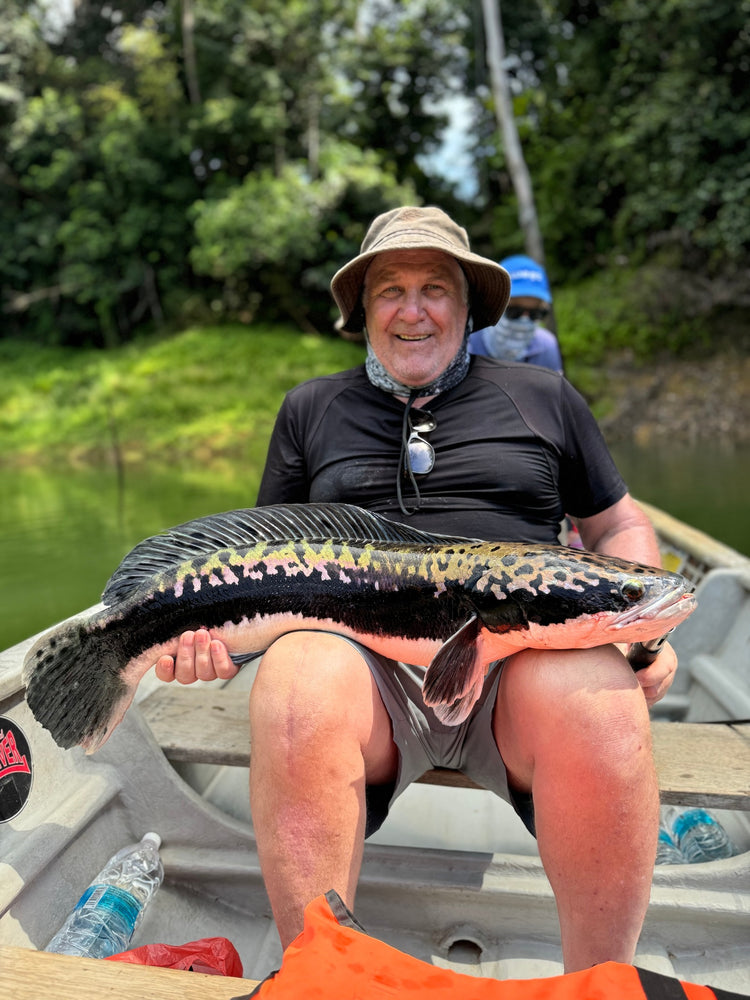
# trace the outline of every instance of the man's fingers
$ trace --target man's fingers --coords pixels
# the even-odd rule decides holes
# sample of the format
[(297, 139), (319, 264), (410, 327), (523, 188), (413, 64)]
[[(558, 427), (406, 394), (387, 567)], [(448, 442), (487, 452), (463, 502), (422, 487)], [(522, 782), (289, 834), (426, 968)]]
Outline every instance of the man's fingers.
[(213, 640), (210, 645), (211, 652), (211, 656), (215, 671), (217, 677), (227, 680), (233, 677), (238, 673), (239, 667), (233, 662), (225, 645), (221, 640)]
[(165, 682), (177, 681), (182, 684), (193, 684), (196, 680), (209, 681), (217, 679), (229, 679), (236, 675), (239, 669), (232, 660), (224, 643), (219, 640), (212, 640), (207, 629), (199, 629), (195, 631), (185, 631), (176, 642), (174, 655), (162, 655), (155, 664), (155, 671), (158, 678)]
[(159, 680), (168, 683), (174, 681), (175, 677), (175, 664), (173, 656), (164, 655), (159, 658), (155, 665), (155, 673)]

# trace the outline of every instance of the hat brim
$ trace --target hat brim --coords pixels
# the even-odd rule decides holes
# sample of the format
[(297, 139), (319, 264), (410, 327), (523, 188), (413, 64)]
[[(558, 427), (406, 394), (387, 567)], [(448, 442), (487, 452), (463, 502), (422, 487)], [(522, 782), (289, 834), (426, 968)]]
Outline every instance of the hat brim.
[(432, 235), (429, 240), (418, 237), (411, 239), (401, 234), (397, 246), (382, 245), (359, 255), (340, 269), (334, 276), (331, 283), (331, 291), (343, 317), (342, 329), (351, 332), (360, 332), (364, 326), (364, 314), (361, 297), (366, 271), (372, 259), (379, 254), (391, 250), (425, 249), (438, 250), (456, 258), (466, 275), (469, 286), (469, 306), (475, 330), (494, 325), (503, 313), (509, 300), (511, 283), (508, 273), (497, 263), (470, 251), (458, 250), (452, 242), (444, 248), (437, 245), (438, 241)]

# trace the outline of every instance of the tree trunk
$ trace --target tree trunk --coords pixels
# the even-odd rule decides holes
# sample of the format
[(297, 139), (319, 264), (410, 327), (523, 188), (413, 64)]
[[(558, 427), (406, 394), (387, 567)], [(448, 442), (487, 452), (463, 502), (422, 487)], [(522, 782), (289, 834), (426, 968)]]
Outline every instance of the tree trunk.
[(198, 78), (194, 44), (194, 14), (192, 0), (182, 0), (181, 13), (181, 19), (184, 65), (189, 99), (191, 104), (198, 106), (201, 102), (201, 97)]
[(519, 224), (523, 234), (526, 253), (540, 264), (544, 265), (544, 247), (535, 205), (530, 175), (524, 159), (514, 117), (509, 83), (504, 67), (505, 51), (500, 6), (500, 0), (482, 0), (487, 48), (487, 55), (495, 112), (504, 147), (507, 164), (518, 203)]

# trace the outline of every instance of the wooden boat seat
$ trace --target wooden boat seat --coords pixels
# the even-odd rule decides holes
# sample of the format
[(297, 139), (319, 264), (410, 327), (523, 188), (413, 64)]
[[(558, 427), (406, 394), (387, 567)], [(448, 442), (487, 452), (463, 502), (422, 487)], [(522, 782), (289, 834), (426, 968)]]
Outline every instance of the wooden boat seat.
[[(750, 811), (750, 723), (691, 723), (652, 721), (655, 760), (663, 803)], [(158, 688), (138, 704), (164, 754), (171, 762), (248, 766), (251, 752), (247, 692), (208, 686), (195, 688), (167, 685)], [(429, 784), (473, 788), (480, 787), (460, 772), (446, 769), (434, 769), (425, 773), (418, 781)]]
[(16, 947), (0, 946), (0, 967), (5, 995), (16, 1000), (36, 1000), (40, 997), (74, 997), (78, 1000), (97, 1000), (109, 996), (122, 1000), (228, 1000), (235, 997), (247, 996), (257, 985), (257, 981), (246, 979), (61, 955)]

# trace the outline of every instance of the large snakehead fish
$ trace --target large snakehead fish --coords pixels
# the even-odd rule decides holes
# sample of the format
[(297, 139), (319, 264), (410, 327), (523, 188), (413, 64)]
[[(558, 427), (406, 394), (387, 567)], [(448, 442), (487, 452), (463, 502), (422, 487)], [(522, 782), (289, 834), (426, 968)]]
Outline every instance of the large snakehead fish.
[(91, 753), (104, 743), (129, 707), (140, 679), (163, 653), (174, 653), (175, 638), (188, 629), (204, 628), (223, 641), (238, 664), (269, 647), (280, 635), (301, 629), (325, 630), (355, 639), (387, 657), (426, 667), (423, 698), (445, 724), (463, 722), (478, 697), (489, 663), (524, 648), (585, 648), (607, 643), (644, 641), (663, 634), (690, 614), (696, 604), (683, 577), (634, 563), (561, 546), (492, 542), (428, 534), (347, 504), (310, 504), (252, 508), (199, 518), (140, 542), (124, 559), (107, 584), (103, 596), (104, 607), (65, 621), (43, 634), (28, 653), (24, 664), (27, 702), (36, 718), (62, 747), (81, 745)]

